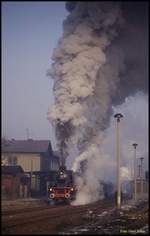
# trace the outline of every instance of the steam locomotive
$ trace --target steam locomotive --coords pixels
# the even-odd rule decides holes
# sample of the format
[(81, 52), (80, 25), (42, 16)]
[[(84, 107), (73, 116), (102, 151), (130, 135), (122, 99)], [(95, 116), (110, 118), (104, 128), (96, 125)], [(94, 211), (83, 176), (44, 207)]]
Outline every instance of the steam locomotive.
[(76, 188), (74, 182), (74, 178), (73, 173), (71, 170), (67, 170), (65, 166), (60, 166), (59, 170), (52, 173), (51, 178), (48, 185), (48, 192), (47, 190), (48, 198), (48, 203), (52, 205), (56, 204), (60, 202), (66, 203), (70, 203), (71, 201), (75, 199), (77, 189), (76, 191)]

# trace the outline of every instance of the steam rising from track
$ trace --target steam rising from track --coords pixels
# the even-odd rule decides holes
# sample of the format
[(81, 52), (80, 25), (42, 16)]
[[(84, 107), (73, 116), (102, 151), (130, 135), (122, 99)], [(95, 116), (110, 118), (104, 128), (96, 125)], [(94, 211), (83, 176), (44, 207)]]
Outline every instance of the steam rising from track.
[[(101, 156), (105, 155), (100, 152), (100, 149), (105, 136), (104, 132), (109, 123), (112, 112), (112, 105), (122, 103), (127, 96), (136, 92), (139, 88), (145, 90), (146, 86), (146, 76), (143, 64), (143, 50), (145, 53), (145, 46), (140, 47), (135, 38), (135, 34), (141, 38), (143, 44), (144, 40), (141, 36), (143, 24), (134, 20), (130, 16), (133, 6), (128, 3), (124, 5), (119, 2), (67, 2), (66, 7), (70, 13), (64, 23), (64, 32), (62, 37), (59, 41), (52, 58), (54, 62), (49, 74), (54, 80), (54, 89), (55, 103), (52, 109), (48, 112), (48, 117), (54, 126), (56, 131), (56, 136), (59, 148), (63, 145), (65, 157), (74, 157), (75, 159), (72, 170), (76, 171), (80, 169), (80, 163), (86, 161), (86, 168), (83, 179), (77, 181), (83, 192), (94, 193), (98, 193), (98, 189), (100, 176), (97, 172), (97, 162), (102, 162)], [(86, 200), (84, 203), (96, 200), (99, 194), (95, 194), (94, 198)], [(129, 40), (132, 45), (132, 53), (128, 48), (130, 49)], [(136, 54), (141, 55), (140, 61)], [(89, 175), (94, 175), (93, 178)]]

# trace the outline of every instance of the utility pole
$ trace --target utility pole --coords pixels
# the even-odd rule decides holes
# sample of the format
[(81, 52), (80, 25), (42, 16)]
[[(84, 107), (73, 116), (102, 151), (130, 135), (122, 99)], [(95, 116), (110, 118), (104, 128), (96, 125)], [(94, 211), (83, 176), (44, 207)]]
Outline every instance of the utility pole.
[(143, 198), (143, 161), (144, 157), (140, 157), (141, 163), (141, 198)]
[(117, 119), (116, 134), (116, 148), (117, 164), (117, 208), (120, 208), (121, 202), (121, 188), (120, 173), (120, 132), (119, 134), (120, 128), (120, 121), (123, 116), (121, 113), (118, 113), (114, 115), (115, 116), (113, 117)]
[(30, 179), (30, 187), (32, 191), (32, 182), (33, 170), (33, 160), (31, 158), (31, 166)]
[(26, 130), (27, 140), (28, 140), (30, 135), (29, 134), (29, 128), (26, 128)]
[(137, 198), (137, 192), (136, 179), (136, 147), (139, 145), (137, 143), (133, 143), (132, 145), (134, 148), (134, 199), (136, 202)]

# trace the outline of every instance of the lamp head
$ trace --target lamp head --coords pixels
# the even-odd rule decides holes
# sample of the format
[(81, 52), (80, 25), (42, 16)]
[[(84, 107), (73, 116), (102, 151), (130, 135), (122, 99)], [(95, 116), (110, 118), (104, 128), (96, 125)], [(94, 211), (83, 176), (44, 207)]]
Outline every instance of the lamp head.
[(137, 149), (135, 148), (139, 145), (136, 143), (134, 143), (132, 144), (135, 149)]
[(121, 113), (116, 113), (114, 116), (114, 118), (117, 118), (117, 122), (120, 122), (120, 119), (124, 117), (123, 116)]

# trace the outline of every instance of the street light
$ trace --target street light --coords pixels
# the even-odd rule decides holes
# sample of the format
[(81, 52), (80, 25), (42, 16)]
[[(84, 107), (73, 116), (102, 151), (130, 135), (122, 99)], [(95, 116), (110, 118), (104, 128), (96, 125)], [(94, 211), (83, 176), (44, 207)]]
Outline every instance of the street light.
[(141, 197), (143, 197), (143, 164), (142, 166), (144, 157), (140, 157), (141, 163)]
[(137, 188), (136, 183), (136, 147), (139, 145), (137, 143), (133, 143), (132, 146), (133, 146), (135, 151), (134, 152), (134, 200), (136, 201), (137, 196), (135, 195), (137, 195), (137, 191), (136, 186)]
[(121, 202), (121, 189), (120, 174), (120, 144), (119, 133), (120, 123), (120, 119), (124, 116), (120, 113), (118, 113), (114, 115), (114, 119), (115, 118), (117, 119), (116, 134), (116, 148), (117, 164), (117, 207), (120, 208)]
[(140, 180), (141, 177), (141, 165), (138, 165), (138, 176)]

